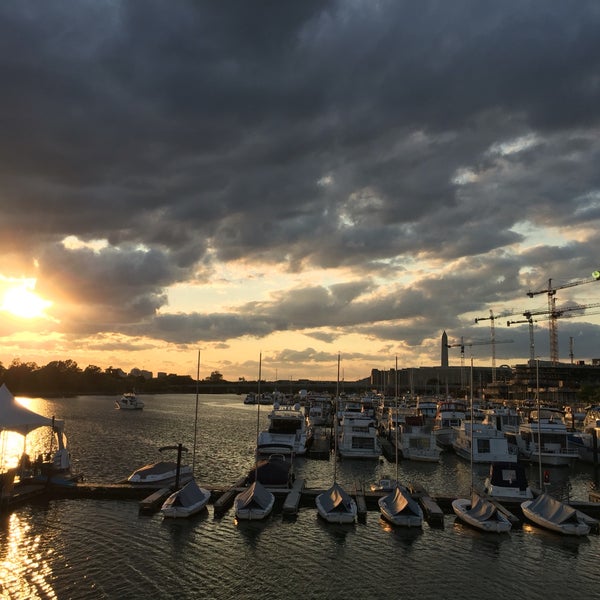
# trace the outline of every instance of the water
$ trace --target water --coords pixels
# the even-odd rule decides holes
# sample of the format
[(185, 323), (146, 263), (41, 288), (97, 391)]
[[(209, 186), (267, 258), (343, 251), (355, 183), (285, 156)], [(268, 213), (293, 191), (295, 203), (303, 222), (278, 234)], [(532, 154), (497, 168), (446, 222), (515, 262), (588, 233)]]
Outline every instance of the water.
[[(0, 520), (0, 598), (207, 598), (331, 599), (344, 598), (406, 598), (466, 599), (525, 597), (529, 600), (597, 596), (596, 574), (600, 537), (568, 538), (528, 526), (505, 535), (483, 534), (457, 523), (454, 516), (446, 515), (444, 529), (394, 530), (382, 521), (376, 511), (368, 513), (366, 523), (338, 527), (322, 523), (313, 507), (302, 507), (296, 520), (283, 519), (277, 509), (266, 522), (236, 523), (232, 512), (215, 519), (211, 505), (207, 511), (188, 520), (163, 520), (159, 514), (140, 517), (136, 501), (60, 500), (26, 505)], [(182, 443), (192, 449), (195, 395), (146, 396), (143, 412), (114, 411), (112, 397), (96, 397), (35, 401), (30, 408), (65, 419), (71, 449), (88, 481), (112, 482), (125, 478), (134, 468), (161, 458), (158, 447)], [(256, 407), (243, 405), (239, 396), (200, 396), (197, 471), (200, 482), (215, 486), (232, 483), (252, 466), (256, 425)], [(439, 465), (401, 462), (400, 479), (421, 482), (432, 494), (462, 495), (470, 488), (470, 466), (449, 453)], [(338, 480), (350, 490), (357, 479), (369, 484), (384, 475), (393, 475), (395, 467), (384, 460), (379, 463), (347, 461), (338, 464)], [(333, 462), (303, 459), (297, 461), (297, 472), (313, 487), (326, 487), (332, 482)], [(593, 479), (592, 468), (580, 467), (562, 475), (572, 487), (572, 497), (584, 500)], [(266, 422), (268, 407), (261, 407), (261, 428)], [(483, 478), (486, 469), (477, 466), (475, 480)]]

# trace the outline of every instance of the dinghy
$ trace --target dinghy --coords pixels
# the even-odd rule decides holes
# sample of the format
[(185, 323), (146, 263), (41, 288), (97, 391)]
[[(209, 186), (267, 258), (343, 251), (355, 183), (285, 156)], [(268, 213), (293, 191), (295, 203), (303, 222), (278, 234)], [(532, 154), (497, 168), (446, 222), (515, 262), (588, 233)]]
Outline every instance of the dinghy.
[(354, 523), (357, 517), (357, 505), (353, 498), (335, 481), (330, 488), (317, 496), (315, 501), (317, 509), (319, 515), (328, 522), (340, 524), (347, 523)]
[(242, 520), (261, 520), (266, 518), (271, 512), (273, 508), (275, 499), (274, 495), (269, 491), (258, 481), (254, 481), (247, 489), (237, 495), (234, 501), (234, 508), (237, 519)]
[(471, 499), (466, 499), (462, 498), (456, 499), (452, 502), (452, 507), (457, 517), (465, 523), (482, 531), (498, 533), (509, 532), (512, 526), (508, 518), (491, 502), (482, 497), (478, 493), (473, 493)]
[(555, 499), (546, 493), (542, 493), (537, 498), (523, 502), (521, 506), (524, 516), (532, 522), (546, 529), (566, 535), (584, 536), (588, 534), (590, 530), (589, 519), (586, 515), (567, 504)]

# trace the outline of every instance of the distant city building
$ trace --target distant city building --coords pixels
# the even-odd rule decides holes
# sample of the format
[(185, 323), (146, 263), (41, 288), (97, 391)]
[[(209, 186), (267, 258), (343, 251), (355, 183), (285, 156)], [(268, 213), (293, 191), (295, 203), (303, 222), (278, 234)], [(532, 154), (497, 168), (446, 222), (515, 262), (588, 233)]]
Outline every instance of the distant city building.
[(157, 372), (157, 378), (165, 378), (167, 377), (167, 373), (165, 372), (159, 372), (161, 371)]
[(153, 374), (149, 371), (136, 368), (134, 368), (130, 371), (129, 376), (136, 377), (142, 377), (147, 380), (153, 379), (152, 378)]

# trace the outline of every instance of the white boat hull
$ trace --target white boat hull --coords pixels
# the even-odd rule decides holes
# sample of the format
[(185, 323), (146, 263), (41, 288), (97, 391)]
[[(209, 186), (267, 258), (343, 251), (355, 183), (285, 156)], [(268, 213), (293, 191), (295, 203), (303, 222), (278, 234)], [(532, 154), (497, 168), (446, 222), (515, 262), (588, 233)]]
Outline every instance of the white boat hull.
[(583, 536), (587, 535), (590, 531), (590, 526), (585, 522), (583, 518), (579, 518), (576, 522), (568, 522), (558, 523), (541, 515), (530, 507), (534, 500), (527, 500), (521, 504), (522, 511), (525, 517), (533, 523), (541, 527), (564, 535)]
[(170, 495), (161, 507), (161, 512), (164, 518), (187, 518), (201, 512), (207, 505), (210, 499), (211, 495), (210, 491), (196, 486), (195, 501), (189, 503), (182, 503), (180, 496), (182, 490), (178, 490)]
[(459, 498), (452, 501), (452, 507), (455, 514), (460, 520), (467, 524), (484, 532), (497, 533), (502, 533), (509, 532), (512, 526), (509, 520), (500, 512), (495, 512), (494, 518), (486, 519), (480, 519), (470, 514), (471, 503), (471, 499), (463, 498)]

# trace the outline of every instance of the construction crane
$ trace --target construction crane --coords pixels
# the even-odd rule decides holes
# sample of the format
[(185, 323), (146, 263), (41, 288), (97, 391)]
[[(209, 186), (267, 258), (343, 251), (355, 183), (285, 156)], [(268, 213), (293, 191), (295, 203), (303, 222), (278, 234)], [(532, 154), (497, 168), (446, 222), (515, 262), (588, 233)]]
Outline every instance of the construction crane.
[(548, 310), (547, 312), (550, 316), (549, 330), (550, 344), (550, 360), (555, 366), (558, 362), (558, 344), (557, 319), (559, 315), (555, 315), (556, 305), (556, 292), (561, 289), (569, 288), (597, 281), (600, 281), (600, 270), (595, 270), (590, 278), (572, 281), (559, 286), (552, 286), (552, 279), (548, 279), (548, 288), (535, 291), (529, 291), (526, 295), (532, 298), (536, 295), (544, 293), (548, 294)]
[(469, 341), (465, 342), (462, 335), (459, 342), (447, 344), (447, 348), (460, 347), (461, 361), (461, 387), (464, 387), (463, 374), (464, 369), (465, 347), (469, 347), (481, 345), (488, 345), (492, 344), (494, 346), (499, 343), (512, 343), (514, 340), (494, 340), (494, 342), (490, 341)]
[(496, 319), (501, 317), (505, 317), (513, 313), (511, 312), (505, 312), (500, 315), (495, 316), (492, 309), (489, 310), (490, 316), (488, 317), (481, 317), (475, 318), (475, 323), (484, 320), (490, 320), (490, 328), (492, 351), (492, 382), (495, 383), (496, 381), (496, 360), (495, 343), (496, 345), (495, 336), (495, 327), (494, 323)]
[[(577, 317), (583, 315), (573, 314), (576, 311), (584, 311), (590, 308), (600, 308), (600, 303), (592, 303), (590, 304), (569, 306), (557, 309), (555, 308), (553, 312), (543, 309), (532, 311), (526, 311), (522, 313), (525, 319), (519, 320), (507, 321), (507, 326), (515, 324), (529, 323), (530, 352), (530, 361), (535, 361), (535, 353), (534, 332), (533, 323), (539, 320), (554, 320), (560, 317), (569, 318)], [(538, 316), (538, 319), (533, 319), (533, 316)], [(587, 314), (598, 314), (596, 312)], [(571, 361), (573, 359), (571, 350)]]

